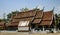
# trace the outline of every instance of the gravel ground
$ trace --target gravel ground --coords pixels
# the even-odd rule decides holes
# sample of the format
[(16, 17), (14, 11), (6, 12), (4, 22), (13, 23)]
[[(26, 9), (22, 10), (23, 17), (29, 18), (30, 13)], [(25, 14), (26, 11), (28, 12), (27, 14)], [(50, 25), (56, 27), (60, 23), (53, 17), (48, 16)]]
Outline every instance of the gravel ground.
[(43, 33), (37, 32), (31, 33), (27, 32), (23, 32), (11, 31), (0, 31), (0, 35), (60, 35), (60, 33)]

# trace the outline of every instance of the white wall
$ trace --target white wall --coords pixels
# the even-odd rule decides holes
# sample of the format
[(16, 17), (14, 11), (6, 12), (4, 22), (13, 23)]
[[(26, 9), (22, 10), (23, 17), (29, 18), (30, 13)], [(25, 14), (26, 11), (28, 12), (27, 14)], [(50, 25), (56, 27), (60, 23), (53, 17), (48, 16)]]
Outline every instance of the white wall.
[(18, 30), (29, 30), (29, 27), (18, 27)]
[[(29, 21), (20, 21), (18, 25), (18, 29), (19, 31), (22, 30), (29, 30), (28, 23), (29, 25)], [(26, 28), (26, 26), (27, 26), (27, 27)]]

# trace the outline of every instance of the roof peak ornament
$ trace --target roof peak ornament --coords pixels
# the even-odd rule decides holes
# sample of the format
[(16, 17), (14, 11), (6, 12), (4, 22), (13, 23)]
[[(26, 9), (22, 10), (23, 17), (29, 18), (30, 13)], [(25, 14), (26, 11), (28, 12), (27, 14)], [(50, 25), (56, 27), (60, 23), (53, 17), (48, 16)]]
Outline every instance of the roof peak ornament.
[(56, 7), (53, 7), (52, 11), (54, 11), (54, 8)]
[(42, 11), (44, 11), (44, 8), (46, 7), (43, 7)]
[(52, 8), (51, 12), (54, 12), (54, 8), (55, 8), (54, 6), (53, 9)]

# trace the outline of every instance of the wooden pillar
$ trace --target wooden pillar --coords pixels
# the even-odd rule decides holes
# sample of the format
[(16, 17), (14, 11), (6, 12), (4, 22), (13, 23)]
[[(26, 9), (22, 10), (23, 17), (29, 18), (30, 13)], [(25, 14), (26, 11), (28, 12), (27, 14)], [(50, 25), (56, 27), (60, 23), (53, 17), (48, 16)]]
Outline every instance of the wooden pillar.
[(51, 29), (49, 24), (48, 29), (50, 30)]
[(38, 27), (37, 23), (36, 25), (35, 25), (37, 29)]
[(6, 23), (4, 21), (4, 30), (6, 30)]
[(30, 22), (29, 24), (29, 34), (31, 31), (31, 26), (32, 26)]
[(43, 27), (43, 32), (44, 30), (44, 25)]
[(29, 31), (31, 31), (31, 26), (29, 26)]

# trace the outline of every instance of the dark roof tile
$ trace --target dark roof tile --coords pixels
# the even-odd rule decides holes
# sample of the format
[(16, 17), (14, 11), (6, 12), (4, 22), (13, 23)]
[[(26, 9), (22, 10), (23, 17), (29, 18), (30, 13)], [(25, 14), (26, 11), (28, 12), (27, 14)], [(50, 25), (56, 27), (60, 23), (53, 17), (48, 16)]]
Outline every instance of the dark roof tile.
[(34, 19), (33, 23), (40, 23), (41, 19)]
[(52, 21), (43, 21), (39, 24), (42, 25), (44, 26), (45, 25), (51, 25), (52, 23)]
[(44, 12), (44, 14), (42, 20), (53, 20), (53, 13), (51, 12)]

